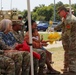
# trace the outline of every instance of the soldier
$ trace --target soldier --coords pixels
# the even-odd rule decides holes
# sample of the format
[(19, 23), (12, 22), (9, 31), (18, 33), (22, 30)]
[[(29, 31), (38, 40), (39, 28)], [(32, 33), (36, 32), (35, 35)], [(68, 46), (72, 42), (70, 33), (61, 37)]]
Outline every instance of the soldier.
[[(58, 12), (61, 18), (62, 16), (64, 19), (64, 21), (62, 22), (63, 23), (54, 29), (56, 30), (60, 28), (62, 28), (62, 41), (63, 47), (65, 51), (65, 53), (64, 58), (65, 56), (64, 61), (67, 62), (67, 65), (64, 65), (64, 69), (66, 66), (66, 69), (69, 68), (69, 71), (72, 75), (72, 73), (75, 74), (76, 74), (76, 36), (75, 31), (76, 33), (76, 17), (72, 14), (68, 13), (67, 7), (66, 9), (64, 6), (62, 6), (58, 8)], [(68, 68), (67, 66), (68, 64)], [(67, 58), (67, 59), (66, 60), (66, 58)], [(64, 62), (64, 64), (65, 64), (65, 63)]]
[(4, 51), (2, 50), (0, 50), (0, 75), (15, 75), (15, 66), (14, 62), (11, 58), (7, 57), (4, 55)]
[(25, 27), (24, 23), (25, 23), (23, 19), (23, 17), (20, 13), (18, 16), (18, 20), (19, 20), (24, 24), (20, 27), (23, 28), (19, 31), (21, 31), (21, 35), (24, 37)]
[[(20, 74), (21, 70), (22, 67), (22, 75), (26, 75), (24, 74), (29, 75), (30, 61), (30, 54), (27, 52), (25, 52), (14, 50), (15, 46), (19, 43), (16, 43), (16, 41), (13, 35), (13, 34), (9, 31), (13, 29), (11, 29), (12, 27), (12, 22), (11, 21), (7, 19), (3, 19), (0, 24), (0, 37), (1, 47), (0, 45), (1, 49), (2, 49), (6, 50), (4, 51), (5, 53), (4, 54), (9, 57), (13, 59), (15, 63), (15, 74), (18, 75)], [(13, 50), (12, 51), (12, 49), (13, 49)], [(27, 60), (27, 61), (26, 62), (26, 60)]]
[[(13, 29), (12, 32), (17, 42), (17, 43), (22, 44), (24, 40), (24, 38), (21, 33), (21, 31), (23, 24), (20, 20), (13, 20), (12, 23), (13, 23), (12, 28)], [(34, 63), (35, 61), (34, 66), (36, 66), (34, 70), (36, 70), (35, 73), (33, 74), (37, 75), (37, 71), (36, 68), (37, 70), (38, 64), (38, 60), (34, 58)]]
[(23, 43), (24, 39), (24, 37), (23, 37), (21, 32), (23, 24), (20, 20), (14, 20), (12, 21), (13, 25), (12, 23), (12, 30), (13, 28), (12, 32), (18, 44), (19, 42), (20, 44)]

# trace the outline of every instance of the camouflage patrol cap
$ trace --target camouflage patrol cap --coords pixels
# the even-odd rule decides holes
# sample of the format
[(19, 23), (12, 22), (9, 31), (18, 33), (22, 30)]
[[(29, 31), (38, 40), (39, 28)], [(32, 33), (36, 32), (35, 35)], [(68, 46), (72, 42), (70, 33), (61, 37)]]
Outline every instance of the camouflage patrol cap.
[(67, 11), (68, 12), (67, 8), (64, 6), (60, 6), (58, 9), (58, 13), (63, 10)]
[[(69, 13), (70, 10), (70, 7), (66, 7)], [(71, 11), (73, 12), (74, 11), (71, 7)]]
[(18, 16), (18, 19), (24, 18), (23, 17), (20, 13)]
[(22, 21), (20, 20), (12, 20), (12, 25), (23, 25)]
[(71, 11), (73, 12), (75, 10), (72, 9)]

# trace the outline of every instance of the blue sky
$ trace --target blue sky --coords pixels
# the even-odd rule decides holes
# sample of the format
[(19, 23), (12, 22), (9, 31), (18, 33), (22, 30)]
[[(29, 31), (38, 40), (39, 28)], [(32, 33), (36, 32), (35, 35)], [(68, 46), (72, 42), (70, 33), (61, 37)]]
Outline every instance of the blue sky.
[[(12, 1), (12, 8), (17, 8), (22, 11), (25, 9), (27, 9), (27, 0), (7, 0), (2, 0), (2, 4), (3, 10), (7, 10), (11, 9), (11, 1)], [(54, 0), (30, 0), (30, 6), (31, 6), (30, 8), (31, 10), (35, 7), (40, 5), (38, 4), (43, 4), (48, 5), (55, 2), (54, 1)], [(60, 1), (62, 1), (65, 5), (65, 3), (69, 4), (69, 0), (55, 0), (55, 1), (56, 3)], [(71, 0), (72, 5), (74, 3), (76, 3), (76, 0)], [(1, 0), (0, 1), (0, 10), (1, 8)]]

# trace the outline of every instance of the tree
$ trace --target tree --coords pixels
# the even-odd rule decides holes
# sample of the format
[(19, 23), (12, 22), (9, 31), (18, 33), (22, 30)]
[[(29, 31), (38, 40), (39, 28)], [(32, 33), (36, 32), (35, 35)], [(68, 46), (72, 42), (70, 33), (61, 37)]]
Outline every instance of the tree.
[(58, 3), (57, 1), (56, 7), (59, 7), (63, 5), (63, 4), (60, 0)]
[(27, 19), (27, 10), (24, 10), (23, 13), (23, 18)]
[(51, 6), (39, 5), (39, 7), (35, 7), (37, 8), (33, 9), (32, 16), (35, 20), (44, 20), (49, 21), (49, 20), (53, 13), (53, 8)]

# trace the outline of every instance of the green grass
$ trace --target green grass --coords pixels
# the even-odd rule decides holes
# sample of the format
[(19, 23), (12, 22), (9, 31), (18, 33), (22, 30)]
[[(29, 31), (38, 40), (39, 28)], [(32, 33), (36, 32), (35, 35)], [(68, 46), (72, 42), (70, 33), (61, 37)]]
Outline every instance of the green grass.
[(59, 61), (63, 61), (63, 57), (64, 53), (63, 47), (57, 47), (59, 48), (54, 48), (48, 49), (49, 51), (53, 53), (54, 60)]
[(48, 40), (48, 33), (43, 34), (45, 33), (40, 33), (40, 35), (43, 35), (44, 40)]

